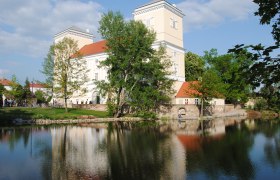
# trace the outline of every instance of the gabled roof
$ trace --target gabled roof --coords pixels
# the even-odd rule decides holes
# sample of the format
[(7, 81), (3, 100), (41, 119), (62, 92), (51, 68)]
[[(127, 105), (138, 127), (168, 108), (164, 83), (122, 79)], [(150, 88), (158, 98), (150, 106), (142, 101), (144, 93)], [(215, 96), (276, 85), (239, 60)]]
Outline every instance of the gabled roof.
[(37, 83), (30, 83), (29, 87), (30, 85), (30, 88), (34, 87), (32, 88), (47, 88), (46, 85)]
[(176, 98), (185, 98), (196, 97), (202, 94), (196, 90), (194, 86), (198, 85), (199, 82), (197, 81), (190, 81), (188, 82), (184, 82), (178, 92), (176, 96)]
[(106, 46), (106, 40), (102, 40), (102, 41), (97, 42), (87, 45), (83, 46), (79, 51), (79, 53), (83, 56), (87, 56), (96, 54), (103, 53), (105, 52), (107, 47)]
[(10, 86), (12, 83), (12, 81), (5, 79), (0, 79), (0, 84), (2, 84), (4, 86)]

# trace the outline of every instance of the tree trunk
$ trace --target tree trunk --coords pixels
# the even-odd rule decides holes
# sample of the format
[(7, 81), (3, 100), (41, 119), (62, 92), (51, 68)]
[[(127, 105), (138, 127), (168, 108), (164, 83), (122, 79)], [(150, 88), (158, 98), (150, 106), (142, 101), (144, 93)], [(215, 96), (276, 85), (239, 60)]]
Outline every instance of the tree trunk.
[(205, 99), (201, 98), (201, 103), (200, 116), (201, 128), (202, 132), (204, 132), (204, 128), (203, 115), (203, 110), (204, 106), (203, 108), (204, 104), (204, 100)]
[(64, 97), (65, 109), (66, 114), (68, 112), (67, 103), (67, 85), (65, 85), (64, 88)]
[(123, 107), (125, 103), (125, 90), (122, 88), (119, 94), (118, 102), (117, 107), (118, 105), (117, 110), (117, 111), (115, 115), (114, 116), (114, 117), (118, 117), (117, 118), (121, 116), (123, 112)]
[(65, 111), (67, 114), (68, 111), (67, 104), (67, 100), (66, 96), (64, 100), (65, 106)]
[(204, 102), (203, 98), (201, 98), (201, 106), (200, 113), (200, 117), (203, 117), (203, 110), (204, 106), (203, 108), (204, 104), (203, 102)]

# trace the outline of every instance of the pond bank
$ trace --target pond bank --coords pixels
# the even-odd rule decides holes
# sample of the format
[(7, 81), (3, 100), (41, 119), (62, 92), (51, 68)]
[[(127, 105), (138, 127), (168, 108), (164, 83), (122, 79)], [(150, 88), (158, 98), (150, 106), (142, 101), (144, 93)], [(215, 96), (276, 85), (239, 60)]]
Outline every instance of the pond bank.
[(134, 122), (143, 121), (144, 119), (137, 117), (125, 117), (121, 118), (100, 118), (82, 119), (73, 119), (59, 120), (41, 119), (28, 120), (24, 120), (20, 118), (13, 120), (13, 123), (19, 125), (24, 124), (37, 125), (41, 125), (60, 124), (70, 124), (89, 123), (95, 123), (114, 122)]

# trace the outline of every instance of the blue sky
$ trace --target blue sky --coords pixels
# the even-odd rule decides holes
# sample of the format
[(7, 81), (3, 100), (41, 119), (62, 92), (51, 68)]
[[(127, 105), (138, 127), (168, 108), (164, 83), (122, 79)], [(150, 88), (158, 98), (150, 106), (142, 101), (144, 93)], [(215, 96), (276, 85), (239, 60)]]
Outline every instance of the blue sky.
[[(135, 8), (151, 1), (152, 0), (138, 0), (136, 1), (122, 0), (41, 0), (0, 0), (0, 78), (4, 77), (10, 79), (14, 73), (22, 84), (26, 78), (43, 81), (45, 77), (39, 72), (42, 67), (42, 63), (47, 53), (49, 47), (52, 43), (54, 34), (64, 29), (73, 25), (89, 30), (94, 34), (96, 41), (101, 39), (97, 32), (98, 28), (98, 21), (100, 20), (101, 14), (110, 10), (119, 11), (124, 15), (126, 19), (132, 19), (132, 13)], [(255, 44), (262, 43), (265, 45), (271, 45), (273, 41), (270, 33), (272, 29), (268, 26), (263, 26), (259, 25), (259, 17), (256, 17), (252, 14), (257, 10), (257, 6), (250, 0), (169, 0), (185, 13), (184, 24), (184, 46), (186, 50), (202, 55), (204, 51), (212, 48), (216, 48), (220, 54), (226, 53), (228, 49), (237, 44)]]

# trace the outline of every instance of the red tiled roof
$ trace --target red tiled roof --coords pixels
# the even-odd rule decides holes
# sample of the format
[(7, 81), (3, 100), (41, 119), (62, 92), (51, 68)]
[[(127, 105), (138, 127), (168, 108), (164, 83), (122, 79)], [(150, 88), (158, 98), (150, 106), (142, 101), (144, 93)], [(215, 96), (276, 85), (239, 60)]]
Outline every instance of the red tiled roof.
[(193, 86), (198, 85), (198, 81), (192, 81), (188, 82), (184, 82), (178, 92), (176, 96), (176, 98), (184, 98), (195, 97), (201, 95), (201, 93), (196, 90), (195, 90)]
[(96, 54), (102, 53), (106, 51), (106, 40), (102, 40), (102, 41), (97, 42), (87, 45), (83, 46), (79, 51), (79, 52), (82, 56), (86, 56)]
[(43, 84), (34, 83), (30, 83), (30, 87), (37, 88), (45, 88), (47, 87)]
[(12, 83), (12, 81), (5, 79), (0, 79), (0, 84), (2, 84), (4, 86), (10, 86)]

